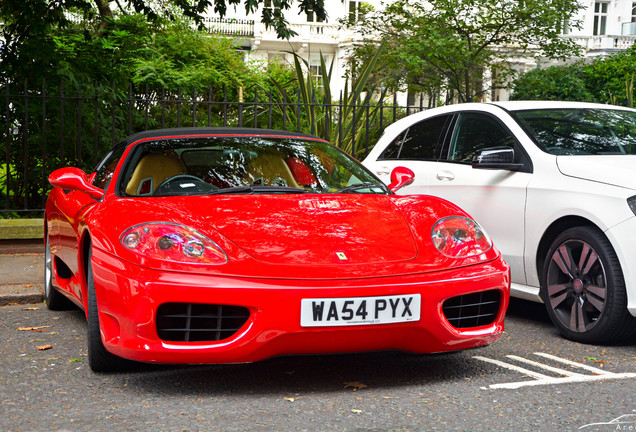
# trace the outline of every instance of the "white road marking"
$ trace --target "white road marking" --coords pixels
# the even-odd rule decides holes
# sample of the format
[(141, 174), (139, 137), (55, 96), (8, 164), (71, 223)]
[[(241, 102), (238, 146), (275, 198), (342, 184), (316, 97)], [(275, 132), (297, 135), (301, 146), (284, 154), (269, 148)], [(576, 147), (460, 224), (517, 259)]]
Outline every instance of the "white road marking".
[(591, 374), (584, 374), (570, 371), (552, 366), (514, 355), (507, 355), (506, 357), (517, 362), (527, 364), (560, 375), (560, 377), (554, 377), (542, 374), (513, 364), (498, 360), (480, 356), (474, 356), (475, 359), (490, 363), (535, 378), (534, 380), (490, 385), (487, 388), (494, 389), (516, 389), (522, 387), (529, 386), (563, 384), (579, 382), (586, 382), (610, 380), (636, 378), (636, 373), (614, 373), (544, 353), (536, 352), (534, 354), (541, 357), (573, 367), (591, 372)]

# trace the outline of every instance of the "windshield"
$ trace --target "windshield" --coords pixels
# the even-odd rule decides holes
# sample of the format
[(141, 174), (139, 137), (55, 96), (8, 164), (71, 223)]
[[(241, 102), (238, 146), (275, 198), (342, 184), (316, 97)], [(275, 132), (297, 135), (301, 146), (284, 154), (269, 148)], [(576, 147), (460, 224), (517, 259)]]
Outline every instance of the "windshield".
[(119, 192), (125, 196), (157, 196), (267, 193), (362, 193), (388, 194), (388, 189), (356, 161), (337, 148), (323, 141), (299, 138), (237, 136), (233, 137), (194, 137), (174, 138), (143, 142), (136, 146), (124, 169)]
[(636, 154), (636, 112), (624, 110), (608, 109), (573, 108), (571, 109), (543, 109), (520, 111), (512, 113), (534, 139), (537, 144), (543, 151), (556, 155), (613, 155)]

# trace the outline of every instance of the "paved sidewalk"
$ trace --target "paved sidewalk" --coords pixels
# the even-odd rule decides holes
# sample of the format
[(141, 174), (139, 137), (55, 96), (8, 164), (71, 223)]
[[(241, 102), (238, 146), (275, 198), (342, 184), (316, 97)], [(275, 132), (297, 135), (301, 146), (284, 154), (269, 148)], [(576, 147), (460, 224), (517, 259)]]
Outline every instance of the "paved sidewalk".
[(44, 268), (45, 266), (43, 253), (14, 253), (12, 254), (0, 254), (0, 305), (38, 303), (43, 301), (44, 283)]

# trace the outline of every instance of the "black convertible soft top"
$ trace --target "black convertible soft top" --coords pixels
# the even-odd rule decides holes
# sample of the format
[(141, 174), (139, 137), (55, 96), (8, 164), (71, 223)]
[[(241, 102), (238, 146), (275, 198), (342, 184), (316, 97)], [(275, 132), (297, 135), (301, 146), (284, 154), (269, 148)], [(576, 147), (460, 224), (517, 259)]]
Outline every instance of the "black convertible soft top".
[[(248, 136), (281, 136), (293, 138), (300, 138), (321, 139), (313, 135), (303, 133), (269, 129), (249, 128), (215, 127), (189, 127), (185, 128), (178, 128), (156, 129), (139, 132), (129, 136), (123, 140), (127, 145), (139, 140), (151, 138), (168, 137), (172, 136), (176, 137), (185, 135), (190, 136), (203, 135), (225, 135)], [(120, 140), (116, 145), (122, 144)]]

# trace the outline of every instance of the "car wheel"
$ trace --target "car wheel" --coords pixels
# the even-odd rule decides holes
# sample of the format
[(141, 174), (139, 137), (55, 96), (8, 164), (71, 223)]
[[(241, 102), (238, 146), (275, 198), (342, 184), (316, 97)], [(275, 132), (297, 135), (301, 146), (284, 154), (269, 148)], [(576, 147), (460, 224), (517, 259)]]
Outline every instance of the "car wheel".
[(44, 292), (47, 308), (51, 310), (65, 310), (72, 307), (72, 303), (62, 294), (53, 287), (53, 260), (48, 236), (47, 234), (45, 246), (45, 253), (44, 286), (45, 292)]
[(95, 372), (110, 372), (120, 370), (125, 367), (125, 360), (112, 354), (106, 350), (101, 338), (101, 331), (99, 321), (98, 307), (95, 289), (91, 260), (92, 253), (89, 251), (87, 267), (87, 310), (88, 344), (88, 358), (90, 368)]
[(600, 230), (590, 227), (575, 227), (565, 231), (556, 238), (550, 248), (545, 262), (542, 282), (542, 296), (551, 320), (565, 337), (578, 342), (595, 344), (616, 342), (630, 337), (636, 330), (636, 320), (627, 312), (627, 300), (624, 280), (619, 261), (609, 241)]

